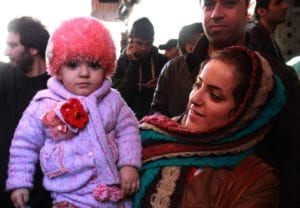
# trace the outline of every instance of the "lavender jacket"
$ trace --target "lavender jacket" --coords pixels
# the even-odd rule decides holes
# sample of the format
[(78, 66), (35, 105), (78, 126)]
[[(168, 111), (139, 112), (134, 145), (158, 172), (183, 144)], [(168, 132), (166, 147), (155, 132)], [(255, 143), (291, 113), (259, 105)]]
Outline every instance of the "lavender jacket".
[[(23, 187), (32, 188), (33, 184), (32, 182), (35, 169), (35, 163), (40, 159), (41, 166), (45, 175), (44, 180), (44, 187), (51, 192), (55, 202), (67, 201), (79, 207), (117, 207), (117, 203), (101, 202), (97, 201), (92, 197), (92, 192), (97, 185), (102, 184), (110, 185), (113, 184), (120, 184), (118, 169), (123, 166), (128, 165), (141, 168), (141, 146), (137, 120), (132, 112), (120, 96), (118, 92), (111, 88), (111, 84), (110, 80), (106, 79), (100, 88), (86, 97), (74, 95), (67, 91), (57, 78), (51, 77), (48, 82), (48, 89), (38, 92), (24, 113), (17, 127), (10, 149), (10, 158), (7, 183), (7, 190), (11, 190)], [(88, 113), (89, 117), (89, 121), (85, 127), (69, 139), (54, 140), (49, 133), (48, 127), (42, 122), (41, 117), (57, 104), (74, 97), (79, 99)]]

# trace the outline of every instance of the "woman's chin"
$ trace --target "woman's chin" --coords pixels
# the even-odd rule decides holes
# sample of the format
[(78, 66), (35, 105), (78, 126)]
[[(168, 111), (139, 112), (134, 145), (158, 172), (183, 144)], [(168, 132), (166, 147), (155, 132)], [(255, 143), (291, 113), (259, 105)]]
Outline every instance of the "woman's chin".
[(204, 131), (206, 130), (206, 126), (203, 118), (196, 117), (192, 116), (188, 116), (188, 117), (185, 124), (187, 128), (193, 131)]

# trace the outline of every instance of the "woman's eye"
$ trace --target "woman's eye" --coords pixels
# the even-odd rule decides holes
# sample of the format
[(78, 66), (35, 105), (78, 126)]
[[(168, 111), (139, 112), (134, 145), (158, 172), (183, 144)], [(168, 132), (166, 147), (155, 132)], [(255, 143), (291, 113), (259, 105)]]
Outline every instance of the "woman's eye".
[(96, 69), (101, 68), (101, 63), (98, 61), (93, 61), (89, 63), (89, 66), (92, 68)]
[(66, 63), (66, 66), (70, 68), (76, 68), (78, 66), (78, 62), (76, 61), (70, 61)]
[(210, 95), (212, 99), (213, 100), (217, 102), (219, 102), (223, 100), (223, 97), (220, 95), (216, 93), (212, 92)]

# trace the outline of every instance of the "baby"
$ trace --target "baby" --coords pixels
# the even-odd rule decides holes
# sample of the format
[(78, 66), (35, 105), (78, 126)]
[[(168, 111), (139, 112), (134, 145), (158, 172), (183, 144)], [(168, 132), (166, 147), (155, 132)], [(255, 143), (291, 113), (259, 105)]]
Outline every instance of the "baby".
[(47, 72), (52, 75), (48, 82), (48, 89), (37, 93), (25, 111), (17, 127), (10, 149), (9, 176), (7, 180), (7, 190), (12, 192), (11, 199), (16, 207), (25, 207), (29, 197), (29, 189), (32, 188), (35, 163), (39, 160), (44, 174), (44, 187), (51, 192), (54, 207), (78, 207), (82, 208), (97, 207), (131, 207), (131, 200), (127, 197), (139, 189), (139, 180), (137, 169), (141, 167), (141, 146), (138, 127), (138, 122), (133, 113), (125, 103), (117, 91), (111, 88), (111, 82), (109, 78), (115, 70), (115, 48), (109, 32), (97, 19), (89, 17), (80, 17), (65, 21), (56, 29), (50, 39), (47, 49)]

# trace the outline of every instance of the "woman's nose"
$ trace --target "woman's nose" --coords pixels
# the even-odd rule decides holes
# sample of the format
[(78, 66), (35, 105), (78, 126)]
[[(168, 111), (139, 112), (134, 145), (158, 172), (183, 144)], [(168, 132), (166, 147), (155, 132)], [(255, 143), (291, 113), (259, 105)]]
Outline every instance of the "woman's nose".
[(198, 105), (203, 105), (204, 103), (204, 93), (202, 88), (200, 88), (193, 90), (191, 93), (190, 100), (194, 103)]

